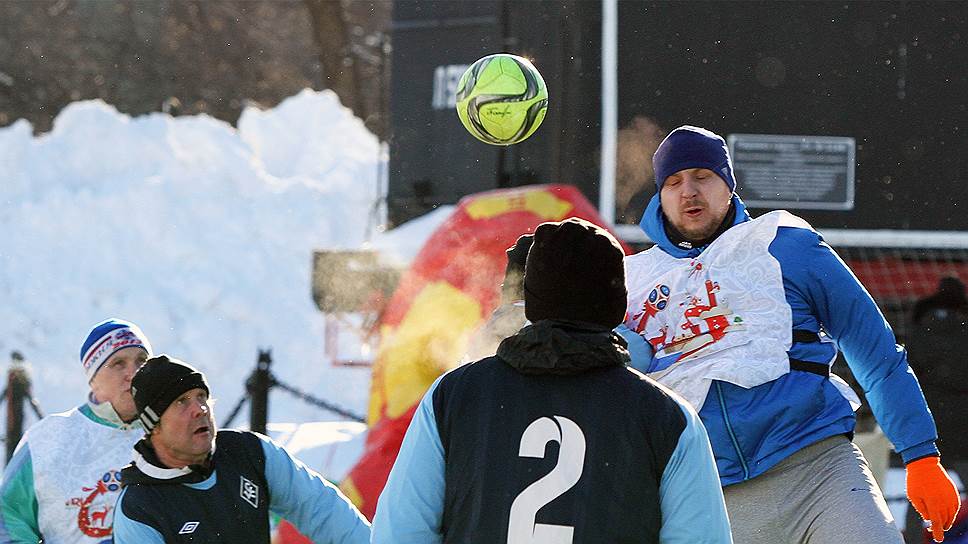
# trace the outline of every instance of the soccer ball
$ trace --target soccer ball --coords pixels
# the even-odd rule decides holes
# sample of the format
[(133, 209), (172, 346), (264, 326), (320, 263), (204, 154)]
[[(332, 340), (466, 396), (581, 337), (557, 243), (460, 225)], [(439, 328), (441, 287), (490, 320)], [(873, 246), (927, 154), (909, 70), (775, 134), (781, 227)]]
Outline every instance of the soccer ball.
[(470, 66), (459, 81), (456, 92), (458, 117), (466, 129), (479, 140), (488, 144), (506, 146), (520, 142), (532, 135), (540, 125), (546, 115), (548, 99), (547, 88), (541, 75), (528, 59), (509, 54), (496, 54), (481, 58)]

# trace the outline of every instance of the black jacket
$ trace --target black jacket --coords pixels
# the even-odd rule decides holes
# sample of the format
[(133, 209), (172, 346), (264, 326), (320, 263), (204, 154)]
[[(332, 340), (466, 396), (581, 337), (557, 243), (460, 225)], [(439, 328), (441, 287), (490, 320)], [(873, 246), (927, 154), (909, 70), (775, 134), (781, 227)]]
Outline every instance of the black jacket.
[(433, 395), (434, 415), (444, 451), (446, 481), (442, 531), (446, 542), (504, 542), (517, 526), (542, 531), (573, 531), (573, 543), (658, 542), (661, 521), (659, 487), (665, 467), (687, 422), (679, 404), (647, 378), (626, 367), (629, 359), (624, 340), (609, 330), (583, 323), (543, 320), (502, 341), (496, 355), (460, 368), (443, 377)]
[(968, 363), (964, 356), (964, 349), (968, 342), (968, 325), (963, 313), (947, 313), (939, 317), (927, 316), (918, 329), (912, 332), (906, 343), (910, 364), (915, 371), (938, 428), (939, 440), (937, 444), (942, 455), (942, 460), (968, 462), (968, 420), (965, 416), (965, 407), (968, 400)]

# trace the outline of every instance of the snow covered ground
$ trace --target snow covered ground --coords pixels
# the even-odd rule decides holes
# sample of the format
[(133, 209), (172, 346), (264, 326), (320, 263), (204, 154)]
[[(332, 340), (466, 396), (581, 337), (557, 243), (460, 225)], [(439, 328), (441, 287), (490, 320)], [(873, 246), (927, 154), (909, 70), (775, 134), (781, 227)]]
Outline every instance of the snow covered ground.
[[(305, 90), (271, 110), (246, 109), (237, 128), (207, 116), (170, 117), (158, 113), (132, 118), (99, 101), (75, 102), (59, 113), (51, 133), (35, 136), (26, 120), (0, 129), (0, 367), (6, 367), (10, 351), (22, 351), (31, 366), (34, 394), (45, 413), (65, 410), (81, 402), (87, 390), (77, 352), (92, 324), (113, 315), (139, 323), (158, 351), (182, 358), (207, 372), (219, 402), (215, 412), (220, 423), (244, 393), (244, 381), (255, 365), (258, 347), (272, 347), (274, 374), (284, 382), (360, 414), (365, 414), (370, 376), (367, 368), (334, 368), (323, 354), (323, 316), (311, 301), (310, 272), (313, 249), (360, 247), (376, 225), (373, 218), (382, 160), (380, 143), (331, 93)], [(270, 422), (297, 422), (341, 419), (276, 390), (270, 397)], [(235, 422), (247, 423), (247, 410)]]

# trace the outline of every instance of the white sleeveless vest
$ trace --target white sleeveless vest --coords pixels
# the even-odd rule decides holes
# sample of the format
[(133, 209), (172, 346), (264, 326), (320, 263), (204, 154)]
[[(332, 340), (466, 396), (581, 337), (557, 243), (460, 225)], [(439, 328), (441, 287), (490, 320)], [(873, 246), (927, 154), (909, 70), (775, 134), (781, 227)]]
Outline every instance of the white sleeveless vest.
[(139, 424), (124, 430), (93, 421), (76, 409), (46, 417), (28, 430), (27, 435), (33, 471), (34, 486), (39, 508), (38, 521), (45, 544), (89, 544), (110, 542), (115, 503), (120, 490), (120, 470), (133, 459), (133, 446), (145, 433)]
[(788, 352), (792, 342), (792, 312), (786, 300), (779, 262), (768, 251), (780, 225), (811, 229), (805, 221), (785, 211), (776, 211), (729, 228), (696, 258), (675, 258), (656, 246), (626, 259), (628, 307), (625, 324), (651, 344), (655, 360), (649, 376), (684, 396), (698, 410), (702, 408), (712, 380), (719, 380), (750, 388), (776, 379), (789, 372)]

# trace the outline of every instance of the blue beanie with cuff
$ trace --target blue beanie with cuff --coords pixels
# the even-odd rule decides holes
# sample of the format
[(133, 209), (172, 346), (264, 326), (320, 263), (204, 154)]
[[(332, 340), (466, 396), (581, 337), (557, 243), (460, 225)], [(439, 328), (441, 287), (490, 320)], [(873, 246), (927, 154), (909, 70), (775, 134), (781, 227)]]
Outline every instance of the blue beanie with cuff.
[(725, 181), (731, 191), (735, 191), (736, 182), (733, 173), (732, 161), (725, 140), (716, 134), (703, 128), (685, 125), (675, 129), (661, 142), (653, 156), (653, 166), (657, 191), (661, 191), (663, 184), (668, 177), (682, 170), (693, 168), (703, 168), (713, 171)]

